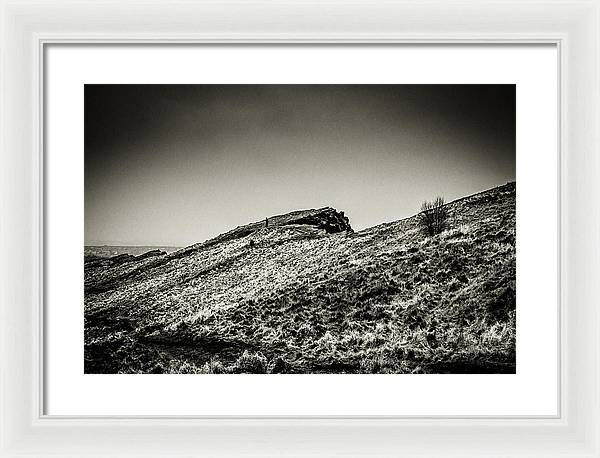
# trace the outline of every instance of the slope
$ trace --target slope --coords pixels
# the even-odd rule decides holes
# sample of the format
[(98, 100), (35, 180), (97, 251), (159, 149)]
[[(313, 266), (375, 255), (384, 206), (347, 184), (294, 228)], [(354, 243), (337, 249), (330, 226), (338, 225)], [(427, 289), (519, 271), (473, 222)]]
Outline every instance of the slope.
[(515, 372), (515, 274), (515, 183), (511, 183), (447, 204), (452, 228), (430, 238), (420, 232), (416, 216), (353, 233), (346, 216), (330, 208), (302, 211), (270, 218), (268, 226), (263, 221), (239, 227), (214, 239), (168, 254), (160, 253), (101, 261), (91, 260), (85, 264), (85, 373), (410, 373)]

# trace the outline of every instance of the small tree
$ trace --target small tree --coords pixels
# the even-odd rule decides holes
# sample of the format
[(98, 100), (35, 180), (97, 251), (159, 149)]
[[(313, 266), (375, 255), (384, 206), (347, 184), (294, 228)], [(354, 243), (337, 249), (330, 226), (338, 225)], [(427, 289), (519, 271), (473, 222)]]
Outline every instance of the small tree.
[(443, 197), (438, 196), (432, 201), (425, 201), (421, 206), (421, 212), (419, 215), (419, 223), (424, 233), (429, 236), (432, 236), (440, 233), (448, 227), (448, 214)]

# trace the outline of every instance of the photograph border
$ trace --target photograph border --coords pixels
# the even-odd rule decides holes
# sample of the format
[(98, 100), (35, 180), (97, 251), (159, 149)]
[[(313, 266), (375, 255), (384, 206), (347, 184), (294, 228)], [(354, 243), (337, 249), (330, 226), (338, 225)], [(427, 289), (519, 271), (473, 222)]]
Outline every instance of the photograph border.
[[(2, 219), (11, 221), (2, 227), (2, 263), (1, 318), (0, 455), (77, 456), (101, 453), (108, 456), (215, 455), (297, 456), (342, 454), (382, 456), (419, 453), (434, 456), (600, 456), (599, 399), (599, 327), (596, 306), (600, 286), (595, 279), (600, 272), (598, 250), (599, 210), (590, 205), (600, 190), (598, 108), (600, 7), (597, 1), (447, 2), (440, 0), (422, 3), (354, 2), (328, 2), (322, 5), (302, 1), (266, 2), (208, 2), (164, 4), (148, 1), (102, 2), (54, 0), (43, 3), (2, 1), (2, 102), (0, 115), (2, 142)], [(43, 277), (44, 272), (43, 243), (43, 46), (53, 43), (373, 43), (484, 43), (555, 43), (559, 50), (559, 231), (560, 415), (555, 418), (443, 418), (429, 417), (359, 418), (103, 417), (50, 417), (42, 415), (43, 383)], [(131, 14), (141, 15), (145, 20), (131, 23)], [(436, 438), (429, 444), (419, 443), (425, 437)]]
[[(449, 81), (461, 84), (505, 82), (519, 85), (519, 153), (516, 166), (522, 179), (536, 172), (535, 162), (548, 158), (539, 166), (547, 171), (524, 182), (518, 194), (520, 235), (519, 274), (521, 304), (536, 299), (535, 288), (551, 285), (530, 308), (520, 308), (518, 336), (520, 369), (515, 376), (482, 374), (403, 376), (322, 375), (315, 377), (281, 377), (242, 375), (241, 379), (225, 376), (152, 376), (136, 389), (136, 377), (84, 375), (79, 344), (83, 337), (83, 324), (76, 305), (82, 302), (81, 289), (69, 289), (69, 282), (63, 283), (66, 306), (54, 283), (47, 283), (51, 289), (46, 301), (47, 323), (47, 400), (45, 412), (54, 415), (153, 415), (205, 417), (222, 416), (314, 417), (381, 416), (404, 418), (499, 418), (554, 416), (558, 414), (557, 297), (557, 201), (557, 49), (555, 44), (514, 45), (498, 44), (469, 45), (401, 44), (373, 45), (320, 44), (268, 45), (225, 44), (213, 45), (89, 45), (46, 45), (48, 113), (48, 129), (47, 154), (49, 207), (54, 208), (46, 217), (48, 282), (69, 278), (79, 278), (82, 240), (74, 245), (69, 243), (82, 235), (82, 215), (72, 218), (71, 204), (75, 215), (83, 208), (78, 198), (72, 201), (68, 183), (81, 192), (79, 184), (82, 132), (73, 132), (76, 141), (70, 138), (69, 124), (78, 125), (78, 110), (84, 103), (83, 97), (70, 104), (70, 98), (84, 95), (76, 89), (85, 81), (105, 82), (140, 81), (151, 83), (165, 81), (181, 84), (225, 79), (228, 84), (269, 81), (302, 82), (316, 77), (321, 81), (346, 81), (346, 75), (353, 81), (376, 84), (383, 72), (385, 82), (407, 84), (418, 81), (433, 85)], [(359, 59), (375, 59), (366, 73), (328, 69), (327, 64), (313, 77), (312, 61), (322, 60), (323, 53), (351, 67)], [(306, 68), (306, 75), (276, 68), (269, 72), (270, 55), (293, 61), (293, 68)], [(455, 56), (462, 63), (443, 76), (435, 76), (436, 59), (448, 60), (448, 56)], [(548, 79), (553, 86), (539, 93), (540, 103), (550, 105), (550, 116), (540, 113), (544, 121), (536, 116), (539, 106), (528, 101)], [(177, 390), (170, 405), (163, 399), (156, 399), (156, 410), (143, 402), (156, 389), (166, 392)], [(185, 396), (193, 396), (195, 383), (215, 391), (206, 406), (202, 405), (202, 395), (185, 403)], [(263, 70), (252, 69), (238, 76), (228, 76), (228, 68), (238, 66), (236, 59), (255, 63)], [(170, 61), (169, 70), (147, 77), (157, 59)], [(537, 270), (535, 250), (522, 244), (528, 238), (545, 259), (545, 268)], [(378, 391), (369, 406), (369, 395), (353, 399), (351, 391), (362, 388)], [(540, 326), (547, 343), (541, 347), (537, 336), (527, 339), (527, 330)], [(540, 369), (549, 371), (542, 376), (532, 370), (536, 360), (534, 345), (540, 353)], [(536, 236), (532, 229), (542, 221), (549, 235)], [(57, 198), (57, 181), (68, 194), (63, 203)], [(543, 62), (543, 75), (530, 63), (538, 58)], [(549, 196), (545, 202), (537, 202), (536, 188)], [(391, 59), (396, 62), (393, 69), (377, 70), (379, 65), (386, 66)], [(97, 391), (103, 385), (107, 389), (88, 399), (85, 393)], [(301, 390), (295, 397), (286, 399), (286, 390)], [(480, 68), (479, 59), (490, 61), (491, 68)], [(252, 400), (266, 395), (273, 388), (273, 395), (260, 402)], [(62, 242), (56, 241), (57, 233), (70, 234)], [(409, 73), (394, 75), (406, 65), (411, 67)], [(226, 395), (236, 384), (240, 387), (232, 397)], [(539, 220), (526, 213), (528, 208), (539, 215)], [(498, 396), (486, 399), (486, 392), (497, 392)], [(73, 169), (66, 157), (72, 156), (76, 165)], [(62, 180), (62, 168), (72, 171)], [(509, 388), (504, 392), (498, 392), (506, 381)], [(206, 64), (213, 69), (205, 74), (202, 69)], [(394, 396), (394, 385), (404, 393)], [(406, 400), (407, 390), (416, 392)], [(187, 67), (189, 60), (201, 63)], [(136, 60), (135, 69), (126, 62)], [(66, 243), (59, 255), (56, 248)], [(297, 55), (302, 63), (298, 64), (292, 56)], [(542, 254), (547, 243), (549, 255)], [(523, 130), (530, 124), (530, 134)], [(334, 385), (344, 383), (338, 391)], [(542, 176), (544, 183), (535, 184)], [(533, 205), (545, 209), (541, 213)]]

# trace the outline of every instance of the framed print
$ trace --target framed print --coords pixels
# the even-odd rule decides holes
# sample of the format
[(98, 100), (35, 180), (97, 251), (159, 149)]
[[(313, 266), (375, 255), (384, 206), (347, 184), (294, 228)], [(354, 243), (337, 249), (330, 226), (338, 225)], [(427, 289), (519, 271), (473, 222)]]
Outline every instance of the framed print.
[[(46, 47), (46, 160), (47, 209), (47, 262), (49, 291), (46, 301), (45, 409), (49, 415), (162, 414), (167, 415), (490, 416), (553, 416), (558, 414), (558, 365), (557, 348), (558, 287), (550, 288), (557, 272), (557, 49), (555, 45), (435, 46), (296, 45), (292, 46), (98, 46), (83, 48), (56, 44)], [(167, 391), (178, 394), (148, 405), (146, 392)], [(440, 79), (442, 57), (458, 65)], [(536, 308), (519, 304), (544, 290)], [(211, 394), (209, 399), (195, 394), (199, 381)], [(517, 193), (517, 174), (530, 177)], [(547, 228), (543, 235), (526, 229), (539, 224)], [(378, 393), (352, 399), (354, 391)], [(319, 81), (309, 69), (318, 61)], [(273, 61), (286, 63), (273, 71), (268, 64)], [(170, 61), (160, 73), (155, 62)], [(537, 338), (523, 337), (532, 326)], [(488, 397), (481, 387), (501, 394)], [(249, 60), (256, 65), (241, 72)], [(548, 198), (539, 203), (540, 189)]]
[(3, 2), (2, 119), (2, 422), (1, 455), (227, 455), (294, 456), (339, 454), (397, 456), (598, 456), (598, 285), (598, 212), (594, 211), (598, 185), (598, 2), (452, 3), (229, 3), (56, 2)]

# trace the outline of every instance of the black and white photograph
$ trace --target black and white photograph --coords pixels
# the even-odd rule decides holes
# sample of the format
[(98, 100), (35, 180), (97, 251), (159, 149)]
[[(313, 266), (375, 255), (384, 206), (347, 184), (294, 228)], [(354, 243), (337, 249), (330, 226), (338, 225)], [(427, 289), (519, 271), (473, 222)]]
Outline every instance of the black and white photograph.
[(84, 91), (84, 374), (516, 374), (516, 88), (515, 84), (449, 85), (305, 84), (199, 85), (86, 84)]

